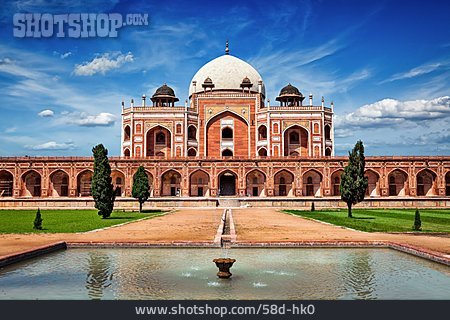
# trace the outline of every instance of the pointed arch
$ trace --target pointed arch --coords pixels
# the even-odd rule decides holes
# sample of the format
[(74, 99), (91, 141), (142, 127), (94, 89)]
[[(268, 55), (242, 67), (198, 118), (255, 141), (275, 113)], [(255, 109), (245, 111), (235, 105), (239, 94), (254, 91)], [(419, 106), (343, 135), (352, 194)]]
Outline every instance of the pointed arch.
[(197, 141), (197, 130), (196, 126), (191, 124), (191, 125), (188, 126), (188, 140)]
[(222, 151), (222, 157), (232, 157), (233, 155), (233, 151), (231, 149), (227, 148), (223, 150)]
[(286, 169), (281, 169), (276, 172), (274, 176), (274, 183), (275, 191), (274, 189), (275, 196), (293, 196), (294, 194), (294, 174), (290, 171)]
[(283, 152), (284, 156), (288, 156), (295, 153), (301, 156), (309, 156), (309, 134), (310, 136), (309, 130), (302, 126), (298, 124), (292, 124), (283, 130)]
[(366, 196), (375, 197), (380, 195), (380, 177), (379, 173), (374, 170), (370, 168), (365, 170), (365, 175), (368, 179), (368, 185), (366, 191)]
[(437, 174), (432, 170), (428, 168), (425, 168), (416, 173), (416, 195), (419, 196), (435, 196), (438, 194), (437, 189)]
[(173, 169), (170, 169), (161, 174), (161, 196), (181, 196), (181, 175), (177, 170)]
[(315, 169), (309, 169), (304, 173), (302, 178), (303, 180), (303, 194), (306, 196), (322, 197), (322, 183), (323, 177), (322, 173)]
[(336, 196), (340, 196), (340, 192), (341, 174), (345, 171), (341, 168), (336, 170), (331, 174), (330, 182), (331, 186), (331, 195)]
[(266, 148), (264, 147), (260, 147), (262, 148), (259, 148), (258, 152), (258, 156), (263, 157), (267, 157), (268, 153)]
[(204, 170), (202, 169), (197, 169), (191, 173), (189, 177), (190, 189), (190, 196), (202, 197), (206, 197), (209, 196), (210, 192), (209, 188), (210, 178), (209, 174)]
[[(212, 118), (206, 121), (203, 134), (204, 138), (204, 144), (205, 156), (220, 158), (223, 150), (228, 148), (233, 151), (233, 156), (249, 156), (249, 139), (250, 141), (249, 123), (245, 118), (229, 109), (226, 109), (213, 116)], [(236, 148), (238, 144), (240, 148)]]
[(404, 170), (397, 168), (390, 171), (387, 177), (388, 188), (388, 192), (389, 196), (405, 196), (409, 194), (408, 185), (408, 175)]
[(188, 157), (196, 157), (197, 155), (197, 150), (195, 148), (191, 147), (192, 148), (189, 148), (187, 153)]
[(218, 175), (219, 196), (235, 196), (237, 192), (236, 188), (237, 184), (238, 176), (235, 172), (229, 169), (226, 169), (221, 171)]
[(9, 170), (3, 169), (1, 170), (0, 171), (0, 197), (9, 197), (13, 196), (14, 176)]
[(266, 195), (265, 192), (266, 174), (262, 171), (259, 169), (251, 169), (246, 175), (246, 192), (247, 196), (256, 196), (254, 197), (260, 196), (264, 197)]
[(22, 174), (21, 179), (22, 183), (21, 194), (22, 196), (31, 197), (40, 197), (41, 195), (41, 177), (40, 173), (34, 170), (29, 170)]
[(131, 130), (129, 125), (126, 125), (123, 130), (124, 130), (124, 141), (129, 141), (131, 136)]
[(261, 124), (258, 128), (258, 141), (262, 141), (267, 140), (267, 126), (265, 124)]
[(111, 175), (113, 187), (115, 191), (116, 197), (124, 197), (125, 195), (125, 188), (126, 190), (125, 183), (125, 175), (121, 170), (117, 169), (112, 169), (111, 171)]
[(172, 147), (173, 135), (171, 130), (163, 125), (159, 124), (154, 126), (153, 126), (146, 131), (145, 138), (145, 144), (146, 156), (159, 156), (170, 157), (172, 154)]
[(57, 169), (50, 174), (50, 189), (48, 194), (53, 197), (67, 197), (69, 194), (69, 176), (67, 172), (61, 169)]
[(92, 183), (92, 181), (93, 171), (89, 169), (86, 169), (78, 173), (77, 178), (77, 195), (80, 197), (88, 197), (92, 195), (91, 187)]

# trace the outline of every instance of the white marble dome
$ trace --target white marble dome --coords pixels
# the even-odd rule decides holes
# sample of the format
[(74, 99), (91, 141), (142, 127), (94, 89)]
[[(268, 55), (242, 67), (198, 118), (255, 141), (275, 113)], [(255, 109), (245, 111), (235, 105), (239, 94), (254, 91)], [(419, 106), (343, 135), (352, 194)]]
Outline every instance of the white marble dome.
[[(251, 91), (258, 92), (258, 81), (262, 79), (258, 71), (246, 62), (236, 57), (226, 54), (215, 59), (209, 62), (199, 69), (190, 82), (189, 92), (189, 96), (191, 96), (194, 90), (192, 82), (196, 80), (196, 92), (203, 92), (202, 84), (209, 77), (212, 81), (214, 85), (214, 90), (232, 89), (237, 90), (241, 89), (240, 85), (245, 77), (249, 78), (252, 84)], [(265, 87), (263, 81), (262, 90), (263, 95), (265, 96)]]

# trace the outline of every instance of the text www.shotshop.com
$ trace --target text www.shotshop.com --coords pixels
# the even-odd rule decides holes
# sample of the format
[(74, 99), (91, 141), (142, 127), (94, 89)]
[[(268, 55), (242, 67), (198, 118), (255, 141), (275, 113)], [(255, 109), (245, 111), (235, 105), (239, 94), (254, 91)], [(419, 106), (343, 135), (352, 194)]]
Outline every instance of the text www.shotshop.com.
[(177, 306), (165, 307), (136, 306), (135, 311), (137, 315), (219, 315), (222, 317), (225, 315), (282, 315), (286, 314), (299, 315), (312, 315), (316, 312), (314, 304), (294, 304), (260, 304), (256, 306), (211, 306), (207, 304), (201, 305), (193, 305), (187, 306), (179, 304)]

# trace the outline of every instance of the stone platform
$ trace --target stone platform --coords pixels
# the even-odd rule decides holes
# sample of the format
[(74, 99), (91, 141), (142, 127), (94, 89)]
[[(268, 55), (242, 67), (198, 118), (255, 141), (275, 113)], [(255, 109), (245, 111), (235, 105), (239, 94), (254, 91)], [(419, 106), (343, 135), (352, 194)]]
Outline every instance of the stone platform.
[[(265, 207), (287, 208), (310, 209), (313, 201), (316, 209), (337, 208), (346, 209), (346, 204), (337, 197), (325, 197), (321, 198), (307, 197), (232, 197), (228, 198), (218, 197), (160, 197), (149, 199), (144, 205), (144, 209), (155, 208), (182, 208), (207, 207), (211, 208), (220, 207), (256, 207), (260, 208)], [(92, 198), (84, 197), (74, 198), (68, 197), (66, 198), (0, 198), (0, 209), (35, 209), (39, 208), (44, 209), (94, 209), (94, 202)], [(378, 197), (376, 198), (366, 198), (363, 202), (356, 205), (355, 208), (450, 208), (450, 197)], [(133, 210), (138, 210), (138, 202), (133, 198), (117, 198), (114, 209)]]

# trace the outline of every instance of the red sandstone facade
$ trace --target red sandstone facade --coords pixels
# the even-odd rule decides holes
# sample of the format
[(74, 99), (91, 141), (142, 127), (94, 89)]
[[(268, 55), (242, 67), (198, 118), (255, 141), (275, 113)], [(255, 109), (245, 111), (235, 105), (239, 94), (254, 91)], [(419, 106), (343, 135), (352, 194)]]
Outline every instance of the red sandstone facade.
[[(237, 197), (339, 197), (340, 174), (347, 161), (347, 157), (334, 157), (333, 103), (327, 108), (322, 97), (321, 105), (313, 105), (313, 97), (309, 94), (309, 102), (304, 102), (304, 97), (297, 88), (289, 84), (281, 90), (274, 106), (265, 96), (265, 85), (256, 70), (241, 60), (227, 54), (208, 63), (197, 72), (190, 84), (189, 97), (183, 106), (174, 106), (178, 99), (172, 89), (165, 85), (158, 89), (148, 102), (144, 95), (139, 106), (134, 105), (134, 100), (127, 108), (122, 101), (122, 124), (121, 157), (110, 157), (113, 181), (118, 197), (130, 197), (134, 173), (140, 165), (144, 166), (150, 179), (151, 197), (190, 197), (213, 198), (222, 196)], [(55, 157), (0, 158), (0, 198), (38, 197), (47, 198), (68, 198), (89, 197), (93, 166), (92, 158)], [(450, 157), (366, 157), (366, 174), (370, 180), (366, 197), (450, 197)]]
[[(191, 160), (187, 158), (171, 159), (128, 159), (121, 157), (110, 157), (113, 181), (119, 196), (130, 197), (133, 177), (140, 164), (145, 167), (149, 177), (152, 197), (217, 197), (221, 188), (235, 185), (235, 195), (242, 197), (329, 197), (339, 196), (339, 176), (347, 162), (347, 157), (297, 159), (293, 158), (251, 159), (215, 159)], [(90, 196), (90, 181), (92, 176), (93, 164), (92, 158), (75, 158), (71, 157), (49, 158), (0, 158), (0, 192), (2, 197), (83, 197)], [(366, 157), (366, 173), (369, 178), (367, 197), (394, 197), (398, 196), (423, 197), (450, 196), (450, 157)]]

